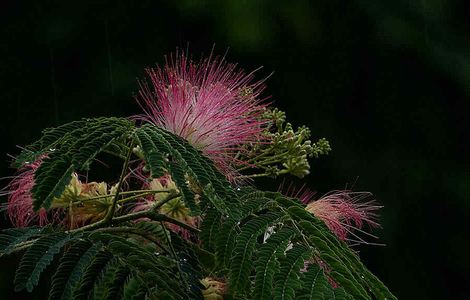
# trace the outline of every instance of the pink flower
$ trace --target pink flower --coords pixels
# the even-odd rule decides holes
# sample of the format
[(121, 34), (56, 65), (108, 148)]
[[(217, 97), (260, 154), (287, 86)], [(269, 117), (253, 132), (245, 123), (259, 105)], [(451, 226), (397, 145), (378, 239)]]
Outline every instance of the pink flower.
[(376, 211), (382, 206), (376, 206), (374, 201), (363, 201), (372, 194), (365, 192), (354, 192), (346, 190), (342, 191), (334, 191), (329, 193), (317, 200), (313, 200), (315, 193), (304, 186), (297, 190), (292, 184), (286, 187), (284, 181), (278, 190), (282, 193), (290, 197), (298, 199), (306, 205), (305, 209), (323, 221), (328, 228), (341, 240), (356, 243), (373, 244), (366, 241), (355, 232), (358, 232), (376, 238), (376, 237), (362, 230), (362, 228), (366, 223), (371, 227), (379, 227), (380, 225), (375, 221), (377, 217)]
[[(334, 191), (315, 201), (311, 201), (309, 197), (299, 198), (305, 203), (307, 203), (306, 210), (313, 214), (324, 222), (329, 229), (341, 240), (352, 241), (356, 243), (361, 243), (370, 244), (353, 232), (357, 231), (374, 237), (360, 229), (366, 224), (372, 227), (379, 227), (379, 224), (374, 221), (377, 217), (376, 211), (382, 207), (375, 205), (374, 201), (362, 201), (371, 195), (368, 193), (360, 192), (356, 193), (349, 191)], [(348, 238), (348, 235), (352, 235), (355, 239)]]
[(141, 91), (136, 99), (146, 114), (137, 117), (137, 118), (157, 125), (185, 139), (192, 145), (214, 161), (215, 165), (231, 180), (236, 174), (235, 167), (244, 164), (235, 157), (239, 151), (244, 151), (242, 145), (250, 143), (258, 143), (266, 121), (260, 117), (267, 104), (262, 104), (258, 97), (264, 88), (263, 81), (253, 81), (254, 71), (247, 74), (234, 64), (227, 63), (223, 57), (210, 57), (195, 63), (182, 54), (176, 53), (175, 57), (171, 56), (164, 67), (149, 68), (145, 70), (153, 83), (151, 89), (146, 83), (140, 83)]
[(34, 185), (34, 174), (41, 164), (44, 157), (44, 155), (34, 162), (23, 165), (18, 171), (18, 173), (10, 182), (6, 187), (6, 192), (2, 193), (8, 195), (8, 201), (6, 205), (7, 214), (14, 227), (25, 227), (31, 224), (39, 224), (41, 227), (51, 222), (46, 211), (43, 207), (37, 213), (33, 209), (33, 200), (31, 190)]

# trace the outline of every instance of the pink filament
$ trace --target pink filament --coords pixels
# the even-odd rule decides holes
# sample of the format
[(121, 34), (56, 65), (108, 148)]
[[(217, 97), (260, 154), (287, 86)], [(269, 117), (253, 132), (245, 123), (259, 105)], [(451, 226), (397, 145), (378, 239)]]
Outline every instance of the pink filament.
[(260, 142), (261, 134), (266, 123), (260, 117), (266, 106), (258, 97), (264, 88), (263, 81), (253, 82), (254, 72), (246, 74), (235, 65), (227, 63), (223, 57), (210, 57), (195, 63), (182, 54), (176, 53), (175, 58), (171, 57), (166, 63), (164, 67), (148, 68), (146, 71), (152, 82), (152, 89), (145, 83), (140, 84), (141, 88), (137, 100), (145, 113), (136, 118), (152, 123), (180, 136), (213, 160), (215, 164), (230, 180), (236, 175), (234, 167), (243, 163), (235, 158), (236, 153), (243, 150), (243, 144)]

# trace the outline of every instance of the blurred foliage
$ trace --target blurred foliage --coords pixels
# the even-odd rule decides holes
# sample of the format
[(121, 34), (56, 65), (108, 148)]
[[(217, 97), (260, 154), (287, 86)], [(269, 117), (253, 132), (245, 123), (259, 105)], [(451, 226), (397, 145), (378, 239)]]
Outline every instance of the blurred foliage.
[[(470, 169), (468, 139), (468, 119), (470, 88), (470, 23), (464, 1), (423, 0), (341, 1), (277, 1), (257, 0), (204, 1), (104, 0), (72, 2), (58, 1), (7, 1), (0, 2), (0, 45), (1, 153), (19, 153), (13, 146), (27, 144), (38, 137), (41, 129), (83, 117), (119, 115), (123, 116), (139, 112), (131, 96), (137, 91), (136, 77), (143, 77), (143, 68), (163, 60), (163, 56), (178, 47), (189, 50), (195, 57), (210, 52), (215, 43), (215, 53), (223, 54), (229, 47), (228, 58), (251, 70), (263, 64), (259, 79), (274, 73), (267, 82), (272, 101), (289, 115), (294, 126), (306, 124), (315, 136), (327, 136), (334, 150), (328, 155), (313, 162), (309, 185), (321, 193), (348, 185), (357, 190), (370, 190), (385, 207), (382, 212), (383, 229), (376, 232), (386, 247), (358, 247), (365, 262), (400, 298), (441, 299), (445, 298), (462, 299), (468, 297), (468, 275), (470, 268), (465, 250), (470, 244), (465, 228), (470, 214)], [(3, 260), (0, 287), (3, 298), (11, 299), (12, 262)], [(7, 161), (0, 163), (1, 176), (11, 176)], [(28, 294), (18, 294), (24, 298), (32, 299)]]

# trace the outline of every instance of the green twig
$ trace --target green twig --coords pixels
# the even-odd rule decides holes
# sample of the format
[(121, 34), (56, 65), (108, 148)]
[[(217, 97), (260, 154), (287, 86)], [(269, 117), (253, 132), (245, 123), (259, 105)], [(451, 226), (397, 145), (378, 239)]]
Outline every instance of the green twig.
[(129, 145), (128, 153), (124, 162), (123, 166), (116, 190), (116, 194), (114, 196), (112, 204), (108, 211), (103, 219), (99, 221), (82, 227), (74, 230), (68, 232), (79, 232), (83, 231), (97, 228), (101, 227), (112, 220), (113, 216), (115, 212), (120, 192), (126, 173), (132, 152), (132, 145)]
[[(184, 283), (186, 287), (188, 290), (189, 292), (189, 286), (186, 280), (183, 275), (182, 268), (181, 270), (180, 262), (176, 253), (174, 249), (173, 245), (170, 240), (168, 235), (166, 234), (165, 233), (165, 237), (169, 246), (176, 263), (179, 273), (181, 279)], [(160, 221), (161, 226), (164, 228), (166, 228), (165, 227), (162, 221)]]
[[(144, 194), (149, 194), (168, 193), (174, 190), (173, 189), (163, 190), (150, 190), (145, 190), (124, 191), (118, 194), (123, 195), (124, 195), (140, 193), (143, 195)], [(73, 203), (79, 203), (88, 201), (101, 199), (105, 198), (114, 197), (117, 195), (115, 194), (107, 194), (109, 195), (104, 195), (93, 197), (81, 199), (79, 200), (73, 201)], [(123, 200), (122, 198), (120, 201)]]
[(103, 223), (106, 223), (112, 219), (114, 215), (121, 190), (126, 174), (130, 159), (131, 156), (133, 152), (132, 150), (133, 148), (131, 143), (130, 143), (128, 152), (122, 168), (121, 173), (118, 184), (116, 189), (116, 193), (114, 197), (113, 202), (104, 219), (103, 218)]
[(154, 243), (165, 252), (169, 254), (170, 254), (170, 251), (163, 246), (160, 242), (154, 235), (150, 233), (133, 227), (123, 226), (121, 227), (114, 227), (100, 228), (95, 230), (96, 232), (100, 232), (121, 233), (125, 233), (137, 235), (142, 237)]

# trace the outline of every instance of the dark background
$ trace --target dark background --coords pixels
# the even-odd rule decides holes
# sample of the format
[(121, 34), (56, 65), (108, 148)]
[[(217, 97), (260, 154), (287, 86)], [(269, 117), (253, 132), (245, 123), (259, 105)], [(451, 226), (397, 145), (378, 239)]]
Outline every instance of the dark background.
[[(267, 83), (267, 92), (278, 107), (286, 111), (292, 124), (310, 126), (314, 138), (327, 137), (333, 146), (332, 154), (312, 162), (312, 174), (307, 179), (310, 187), (320, 193), (353, 185), (355, 190), (369, 190), (385, 206), (381, 211), (383, 229), (375, 232), (387, 247), (363, 246), (358, 248), (366, 265), (385, 282), (398, 297), (404, 299), (463, 299), (469, 296), (469, 232), (465, 228), (470, 215), (470, 174), (467, 115), (469, 111), (470, 81), (470, 21), (463, 3), (440, 0), (326, 1), (240, 1), (75, 1), (2, 1), (0, 5), (0, 154), (0, 176), (10, 176), (14, 171), (8, 168), (6, 153), (17, 154), (16, 145), (25, 145), (39, 137), (41, 129), (84, 117), (103, 116), (127, 116), (140, 112), (132, 97), (137, 90), (136, 77), (142, 78), (144, 67), (163, 62), (163, 55), (174, 51), (176, 47), (189, 48), (194, 57), (209, 53), (215, 43), (215, 53), (222, 54), (230, 47), (227, 58), (248, 70), (264, 66), (258, 74), (259, 80), (273, 72)], [(0, 261), (0, 299), (43, 298), (48, 289), (44, 284), (37, 294), (13, 294), (13, 274), (17, 261), (3, 257)], [(8, 226), (6, 219), (2, 217), (2, 227)]]

